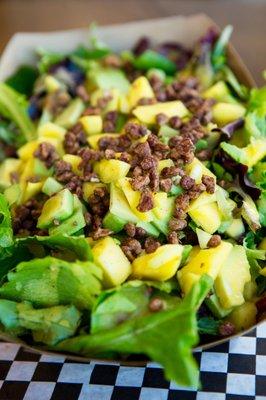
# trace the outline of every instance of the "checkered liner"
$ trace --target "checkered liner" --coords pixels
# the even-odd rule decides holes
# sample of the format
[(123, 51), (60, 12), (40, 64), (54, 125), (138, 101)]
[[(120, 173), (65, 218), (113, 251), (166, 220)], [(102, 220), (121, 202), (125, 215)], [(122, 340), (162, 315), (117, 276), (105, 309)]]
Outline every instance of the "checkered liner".
[(0, 343), (0, 400), (159, 400), (266, 400), (266, 322), (255, 331), (245, 336), (238, 338), (209, 350), (195, 353), (195, 357), (200, 365), (201, 390), (195, 391), (178, 387), (172, 382), (167, 382), (164, 378), (162, 369), (158, 365), (151, 363), (146, 367), (125, 367), (110, 363), (76, 363), (63, 357), (43, 355), (27, 352), (18, 345), (7, 343)]

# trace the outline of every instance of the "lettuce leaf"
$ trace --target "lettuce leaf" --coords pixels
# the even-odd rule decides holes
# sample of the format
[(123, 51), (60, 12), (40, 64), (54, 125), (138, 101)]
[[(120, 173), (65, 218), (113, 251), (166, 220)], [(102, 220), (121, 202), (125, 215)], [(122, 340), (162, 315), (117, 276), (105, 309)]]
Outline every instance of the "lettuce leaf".
[(72, 305), (68, 306), (58, 306), (41, 309), (34, 309), (30, 303), (17, 303), (12, 301), (1, 299), (0, 302), (0, 320), (8, 333), (20, 335), (30, 330), (32, 333), (34, 341), (43, 343), (49, 345), (53, 345), (64, 339), (65, 339), (74, 335), (78, 327), (81, 316), (80, 312)]
[(1, 249), (3, 248), (7, 248), (13, 245), (13, 232), (11, 222), (11, 216), (8, 203), (3, 194), (0, 194), (0, 255), (1, 253)]
[(209, 276), (205, 275), (201, 279), (193, 288), (190, 292), (174, 309), (159, 312), (127, 321), (111, 329), (100, 332), (96, 334), (78, 336), (61, 342), (54, 348), (61, 351), (67, 351), (80, 354), (86, 356), (100, 356), (109, 352), (145, 354), (155, 361), (160, 363), (164, 367), (166, 378), (170, 380), (174, 380), (177, 384), (198, 387), (198, 370), (197, 365), (191, 354), (191, 349), (198, 341), (196, 313), (197, 310), (211, 288), (213, 281)]
[(37, 72), (36, 68), (26, 65), (17, 69), (17, 71), (6, 80), (6, 84), (18, 92), (28, 97), (32, 94), (34, 84), (38, 76), (38, 72)]
[(247, 109), (247, 115), (245, 119), (245, 129), (250, 137), (261, 139), (262, 138), (266, 138), (266, 86), (259, 89), (253, 88), (250, 93), (250, 96)]
[(101, 283), (102, 273), (101, 269), (89, 261), (83, 262), (78, 260), (70, 263), (53, 257), (46, 257), (41, 259), (35, 259), (19, 263), (15, 269), (7, 274), (7, 281), (0, 287), (0, 297), (16, 301), (28, 301), (37, 307), (44, 307), (73, 304), (80, 309), (91, 309), (96, 298), (101, 291)]
[(0, 81), (0, 113), (6, 118), (15, 123), (20, 130), (23, 137), (25, 141), (29, 141), (35, 139), (35, 128), (28, 115), (27, 110), (27, 103), (24, 97), (19, 93), (14, 90), (6, 84)]

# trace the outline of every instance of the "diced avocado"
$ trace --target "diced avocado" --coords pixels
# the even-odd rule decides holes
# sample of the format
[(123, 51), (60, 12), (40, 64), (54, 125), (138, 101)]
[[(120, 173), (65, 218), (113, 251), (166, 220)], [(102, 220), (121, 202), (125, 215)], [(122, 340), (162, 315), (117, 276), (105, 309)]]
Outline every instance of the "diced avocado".
[(122, 93), (127, 93), (130, 88), (130, 83), (122, 70), (110, 68), (96, 68), (88, 71), (87, 78), (89, 89), (93, 89), (98, 88), (104, 90), (114, 89), (112, 88), (118, 89)]
[(132, 222), (136, 223), (140, 221), (138, 219), (137, 217), (133, 212), (130, 207), (126, 198), (122, 190), (115, 185), (116, 184), (111, 183), (110, 186), (110, 213), (128, 222)]
[(48, 177), (45, 181), (42, 187), (42, 192), (48, 195), (49, 197), (60, 191), (63, 187), (56, 179), (52, 177)]
[(169, 158), (170, 159), (159, 160), (158, 165), (158, 171), (160, 174), (162, 170), (167, 167), (171, 167), (175, 165), (174, 164), (173, 160)]
[(171, 190), (168, 192), (168, 196), (178, 196), (184, 192), (182, 191), (184, 191), (180, 185), (172, 185)]
[(215, 317), (220, 319), (225, 317), (231, 313), (232, 309), (226, 309), (222, 307), (220, 303), (218, 298), (214, 292), (213, 294), (205, 299), (205, 302), (208, 307), (214, 316)]
[(252, 140), (250, 144), (243, 148), (238, 147), (229, 143), (222, 142), (220, 146), (229, 156), (238, 162), (246, 165), (250, 168), (254, 166), (258, 162), (266, 156), (266, 140), (256, 139), (258, 140)]
[(212, 86), (205, 91), (204, 90), (203, 97), (206, 98), (212, 98), (218, 101), (218, 102), (233, 103), (237, 103), (236, 99), (232, 96), (228, 87), (224, 81), (218, 81)]
[(117, 245), (113, 238), (109, 237), (104, 238), (99, 240), (92, 249), (93, 258), (95, 263), (102, 268), (103, 272), (103, 283), (106, 288), (111, 287), (119, 285), (125, 281), (131, 273), (131, 265), (130, 263), (118, 244)]
[(198, 228), (196, 228), (196, 232), (200, 248), (203, 249), (207, 248), (208, 243), (212, 236), (212, 235)]
[(127, 221), (113, 214), (109, 211), (105, 216), (103, 220), (103, 224), (104, 228), (109, 229), (113, 232), (120, 232), (123, 228)]
[(188, 111), (182, 102), (177, 100), (178, 101), (173, 101), (141, 106), (136, 107), (133, 111), (133, 115), (134, 115), (142, 122), (148, 124), (154, 124), (156, 121), (156, 117), (159, 113), (163, 113), (169, 118), (176, 116), (182, 118), (188, 115)]
[(109, 183), (114, 182), (126, 176), (130, 168), (130, 164), (126, 163), (126, 162), (114, 159), (109, 159), (111, 160), (102, 159), (104, 160), (99, 161), (94, 164), (94, 170), (97, 174), (102, 182), (105, 183)]
[(77, 208), (76, 208), (71, 216), (63, 221), (60, 225), (51, 227), (49, 230), (49, 235), (53, 235), (66, 233), (69, 235), (73, 235), (80, 231), (85, 227), (86, 223), (84, 217), (83, 212), (81, 207)]
[(155, 96), (152, 88), (148, 80), (145, 76), (139, 76), (131, 85), (128, 95), (128, 99), (130, 107), (132, 108), (138, 105), (139, 100), (143, 98), (148, 98), (152, 99), (156, 97)]
[(198, 208), (189, 209), (189, 215), (196, 224), (197, 225), (203, 228), (203, 230), (210, 234), (212, 234), (216, 231), (217, 231), (220, 226), (222, 222), (221, 215), (218, 209), (217, 202), (214, 202), (202, 205)]
[(170, 139), (178, 134), (178, 131), (174, 129), (167, 125), (162, 125), (159, 130), (158, 135), (164, 143), (168, 144), (168, 143)]
[(11, 175), (9, 175), (13, 172), (17, 172), (21, 164), (21, 161), (17, 159), (13, 158), (7, 158), (1, 163), (0, 168), (0, 189), (4, 189), (11, 185)]
[(54, 123), (67, 129), (71, 127), (76, 124), (81, 115), (85, 109), (85, 105), (84, 104), (80, 98), (75, 98), (75, 99), (71, 101), (69, 105), (62, 111), (62, 113), (57, 116)]
[(151, 223), (142, 221), (139, 221), (136, 225), (136, 226), (141, 228), (145, 230), (149, 235), (156, 237), (158, 237), (160, 233), (158, 229)]
[(35, 196), (42, 191), (43, 182), (27, 182), (25, 186), (25, 188), (23, 192), (22, 201), (24, 203)]
[(258, 289), (258, 287), (255, 281), (256, 280), (252, 280), (248, 282), (247, 281), (244, 287), (244, 290), (243, 294), (246, 302), (247, 301), (251, 301), (256, 297)]
[(44, 140), (47, 138), (52, 138), (56, 139), (60, 141), (63, 141), (66, 131), (63, 127), (51, 122), (48, 122), (43, 124), (38, 127), (38, 137), (43, 140)]
[(232, 312), (227, 319), (228, 320), (234, 324), (236, 331), (241, 331), (247, 329), (252, 326), (256, 324), (256, 318), (257, 310), (256, 305), (252, 302), (246, 302), (240, 306), (235, 308)]
[(251, 280), (250, 272), (249, 271), (250, 267), (247, 259), (245, 250), (243, 246), (235, 245), (224, 262), (218, 274), (214, 283), (215, 292), (223, 308), (231, 308), (240, 305), (244, 302), (243, 294), (245, 283)]
[(154, 217), (151, 223), (161, 232), (165, 235), (169, 234), (168, 233), (168, 224), (169, 220), (160, 220)]
[(73, 212), (73, 196), (71, 192), (67, 189), (63, 189), (63, 190), (59, 192), (45, 202), (40, 217), (39, 215), (37, 227), (41, 229), (44, 229), (52, 226), (54, 221), (55, 220), (60, 222), (71, 216)]
[(18, 184), (14, 184), (5, 189), (4, 194), (4, 195), (10, 206), (13, 204), (18, 204), (21, 202), (22, 194), (21, 186)]
[(226, 230), (225, 233), (230, 237), (237, 240), (245, 231), (245, 227), (243, 222), (241, 218), (235, 218), (237, 219), (233, 219), (232, 223), (230, 225)]
[(246, 112), (246, 111), (245, 107), (240, 104), (232, 104), (221, 102), (220, 103), (216, 103), (212, 108), (213, 118), (216, 123), (220, 126), (223, 126), (231, 122), (244, 116)]
[(79, 119), (85, 131), (88, 135), (93, 135), (101, 133), (103, 128), (103, 121), (101, 116), (99, 115), (88, 115), (90, 116), (85, 116)]
[(85, 182), (83, 185), (83, 199), (86, 201), (88, 201), (89, 197), (93, 194), (95, 189), (101, 187), (106, 188), (107, 185), (104, 184), (100, 182)]
[(202, 249), (197, 252), (195, 256), (190, 258), (188, 263), (178, 272), (178, 279), (182, 290), (186, 295), (191, 288), (187, 281), (187, 274), (193, 274), (198, 276), (198, 281), (202, 275), (207, 274), (215, 280), (221, 268), (228, 256), (233, 247), (232, 244), (224, 241), (222, 241), (221, 244), (214, 248), (206, 249)]
[(82, 158), (80, 156), (72, 154), (64, 154), (63, 157), (63, 161), (67, 162), (72, 165), (71, 166), (74, 173), (79, 176), (82, 176), (82, 171), (79, 167), (80, 163), (82, 162)]
[(138, 279), (147, 279), (160, 281), (164, 281), (169, 279), (175, 275), (178, 268), (180, 264), (182, 258), (183, 246), (176, 244), (168, 244), (161, 246), (154, 252), (150, 254), (144, 254), (139, 256), (133, 261), (132, 266), (132, 277)]
[(157, 220), (158, 219), (167, 219), (169, 220), (173, 213), (174, 203), (175, 200), (174, 197), (168, 197), (166, 192), (158, 192), (154, 194), (154, 207), (153, 212)]

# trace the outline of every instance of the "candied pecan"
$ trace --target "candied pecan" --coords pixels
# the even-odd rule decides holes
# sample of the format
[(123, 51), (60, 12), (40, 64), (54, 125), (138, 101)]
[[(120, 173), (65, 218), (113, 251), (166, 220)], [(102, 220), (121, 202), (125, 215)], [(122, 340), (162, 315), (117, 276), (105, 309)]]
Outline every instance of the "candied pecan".
[(119, 138), (113, 137), (103, 136), (103, 137), (99, 139), (98, 144), (100, 150), (113, 149), (114, 151), (118, 151), (119, 145)]
[(99, 227), (99, 228), (96, 229), (98, 230), (92, 231), (91, 236), (93, 239), (93, 240), (97, 240), (104, 237), (109, 236), (112, 232), (112, 231), (108, 229), (102, 228)]
[(222, 336), (229, 336), (235, 333), (235, 325), (228, 321), (224, 321), (226, 322), (222, 322), (219, 327), (219, 334)]
[(85, 212), (84, 213), (84, 220), (85, 218), (86, 225), (91, 225), (92, 221), (92, 217), (90, 213), (87, 211)]
[(147, 128), (143, 125), (141, 125), (131, 122), (129, 122), (125, 125), (124, 130), (125, 128), (125, 133), (130, 136), (131, 139), (138, 139), (146, 135), (148, 132)]
[(207, 193), (212, 194), (215, 192), (215, 179), (213, 177), (206, 175), (202, 175), (202, 182), (206, 187), (206, 189)]
[(184, 177), (183, 175), (180, 181), (180, 186), (185, 190), (189, 190), (194, 186), (195, 182), (195, 180), (189, 176), (188, 175), (184, 175)]
[(150, 179), (148, 175), (143, 175), (145, 176), (139, 175), (141, 176), (137, 176), (133, 178), (132, 177), (131, 183), (132, 189), (136, 191), (141, 191), (150, 184)]
[(152, 151), (157, 152), (163, 153), (164, 155), (169, 152), (169, 146), (161, 142), (159, 138), (155, 135), (153, 134), (149, 134), (148, 138), (148, 142)]
[(176, 206), (175, 205), (174, 213), (173, 211), (173, 216), (178, 219), (186, 219), (187, 214), (186, 213), (184, 210)]
[(91, 149), (87, 147), (86, 148), (80, 149), (78, 153), (78, 154), (82, 159), (82, 161), (80, 169), (82, 169), (83, 165), (91, 161), (99, 161), (102, 157), (102, 152), (97, 150)]
[(179, 242), (179, 240), (178, 233), (174, 231), (173, 231), (169, 233), (167, 237), (167, 242), (170, 244), (178, 244)]
[(154, 297), (149, 303), (149, 310), (152, 312), (157, 312), (163, 309), (164, 307), (164, 303), (162, 299)]
[(149, 171), (150, 183), (150, 188), (153, 192), (157, 192), (159, 189), (159, 183), (160, 179), (159, 178), (159, 174), (156, 168), (154, 168)]
[(155, 252), (160, 246), (162, 244), (157, 240), (151, 237), (149, 237), (145, 240), (144, 245), (144, 247), (147, 254)]
[(141, 239), (147, 236), (147, 233), (145, 229), (141, 227), (136, 227), (136, 231), (135, 236), (136, 238)]
[(114, 122), (109, 120), (105, 120), (103, 123), (103, 127), (102, 131), (105, 133), (111, 133), (115, 132), (116, 128), (115, 129), (115, 124)]
[(171, 149), (170, 156), (173, 160), (177, 160), (179, 159), (183, 161), (185, 163), (189, 163), (193, 161), (194, 155), (195, 147), (191, 139), (187, 137), (183, 136), (179, 136), (178, 139), (179, 143), (175, 147)]
[(212, 248), (219, 246), (221, 242), (221, 238), (220, 235), (214, 234), (216, 235), (212, 235), (212, 236), (209, 240), (207, 244), (207, 247)]
[(76, 87), (76, 95), (81, 98), (84, 102), (88, 102), (90, 99), (89, 93), (87, 91), (85, 86), (81, 84)]
[(65, 188), (69, 189), (71, 192), (76, 194), (79, 198), (82, 198), (83, 196), (83, 188), (82, 190), (83, 181), (80, 177), (74, 174), (70, 179), (65, 185)]
[(167, 99), (167, 95), (166, 90), (165, 90), (161, 88), (162, 89), (156, 90), (156, 92), (155, 93), (157, 101), (161, 102), (165, 102)]
[(124, 253), (129, 260), (129, 261), (133, 261), (141, 252), (142, 250), (141, 243), (137, 240), (133, 238), (127, 238), (122, 242), (121, 247), (121, 248)]
[[(43, 202), (44, 201), (40, 202), (35, 199), (30, 199), (25, 203), (16, 207), (12, 221), (14, 232), (14, 234), (17, 234), (21, 236), (27, 236), (37, 234), (39, 234), (39, 230), (37, 228), (37, 220), (41, 213)], [(47, 231), (44, 232), (47, 234)]]
[(158, 163), (157, 162), (157, 161), (154, 157), (150, 156), (145, 158), (141, 161), (140, 165), (143, 170), (148, 170), (156, 168)]
[(150, 157), (151, 155), (151, 150), (148, 142), (143, 142), (145, 143), (139, 143), (133, 146), (133, 150), (132, 148), (133, 154), (137, 155), (138, 158), (143, 158)]
[(101, 109), (98, 107), (96, 107), (90, 106), (86, 108), (82, 114), (84, 116), (97, 115), (101, 114)]
[(147, 189), (145, 189), (141, 194), (140, 200), (138, 205), (137, 207), (138, 211), (142, 212), (146, 212), (154, 208), (154, 203), (153, 196), (151, 191)]
[(54, 146), (51, 144), (47, 142), (41, 142), (38, 147), (35, 151), (33, 156), (43, 161), (47, 168), (50, 168), (59, 157)]
[(180, 168), (175, 166), (170, 166), (172, 167), (167, 167), (163, 168), (161, 172), (161, 176), (164, 178), (171, 178), (181, 174), (183, 175), (184, 173)]
[(184, 229), (187, 225), (187, 221), (185, 219), (181, 219), (171, 218), (168, 225), (170, 230), (173, 231), (178, 231)]
[(61, 160), (55, 162), (55, 176), (58, 181), (63, 183), (69, 180), (73, 175), (72, 168), (71, 164), (65, 161)]
[(134, 55), (138, 56), (140, 55), (151, 47), (151, 43), (149, 38), (145, 37), (141, 37), (137, 42), (134, 47), (133, 50)]
[(200, 195), (200, 194), (206, 190), (206, 188), (204, 184), (202, 183), (198, 184), (195, 184), (189, 192), (188, 192), (190, 200), (191, 199), (197, 199)]
[(156, 99), (155, 98), (147, 97), (142, 97), (140, 100), (139, 98), (138, 105), (149, 105), (154, 104), (156, 103)]
[(87, 144), (87, 138), (81, 123), (78, 123), (68, 131), (65, 135), (63, 144), (64, 146), (65, 152), (71, 154), (77, 154), (82, 147)]
[(125, 152), (122, 152), (118, 158), (119, 160), (129, 163), (131, 162), (131, 155), (128, 153), (124, 151)]
[(212, 155), (212, 154), (211, 150), (207, 149), (204, 149), (198, 152), (197, 153), (197, 158), (202, 161), (206, 161), (210, 159), (211, 159)]
[(161, 87), (162, 89), (163, 84), (163, 80), (156, 74), (152, 74), (149, 78), (149, 81), (154, 91), (155, 89), (156, 93)]
[(180, 195), (175, 199), (175, 204), (176, 208), (180, 208), (180, 209), (185, 211), (189, 206), (189, 204), (190, 196), (188, 194), (184, 193)]
[(160, 187), (161, 190), (168, 193), (171, 190), (172, 186), (172, 182), (171, 178), (164, 178), (166, 179), (161, 179), (159, 183)]
[(198, 118), (194, 116), (189, 121), (182, 125), (180, 132), (183, 136), (188, 137), (193, 141), (191, 142), (195, 143), (200, 139), (204, 137), (205, 133), (205, 131), (201, 124), (199, 119)]
[[(94, 215), (101, 217), (103, 217), (106, 213), (108, 211), (110, 199), (109, 193), (105, 187), (99, 187), (94, 190), (93, 194), (90, 195), (88, 199), (88, 203)], [(93, 222), (95, 226), (95, 219)]]
[(99, 109), (104, 109), (113, 98), (113, 96), (109, 93), (107, 93), (102, 96), (102, 97), (97, 100), (97, 107), (101, 108)]
[(124, 227), (124, 229), (128, 236), (133, 238), (134, 236), (135, 238), (136, 232), (136, 227), (134, 223), (130, 222), (128, 222)]
[(102, 61), (103, 61), (103, 64), (108, 67), (119, 68), (122, 66), (122, 62), (120, 57), (118, 55), (114, 54), (109, 54), (105, 56)]
[(135, 166), (132, 172), (132, 176), (134, 177), (138, 177), (141, 176), (143, 172), (142, 173), (142, 169), (138, 166)]
[(156, 115), (156, 123), (160, 126), (165, 125), (168, 121), (168, 119), (167, 115), (164, 114), (164, 113), (160, 113)]
[(182, 124), (182, 122), (181, 118), (177, 116), (174, 116), (169, 119), (169, 123), (170, 127), (171, 127), (176, 130), (180, 128)]
[(70, 95), (65, 91), (59, 90), (54, 92), (47, 95), (45, 101), (45, 108), (54, 116), (60, 114), (69, 103), (71, 99)]

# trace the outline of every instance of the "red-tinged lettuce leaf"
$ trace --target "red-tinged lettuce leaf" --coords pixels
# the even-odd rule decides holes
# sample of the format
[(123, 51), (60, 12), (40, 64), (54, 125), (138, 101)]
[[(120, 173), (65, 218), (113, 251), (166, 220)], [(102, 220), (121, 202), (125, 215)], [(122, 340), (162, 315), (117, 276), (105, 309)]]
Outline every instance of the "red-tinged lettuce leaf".
[[(242, 118), (240, 118), (230, 123), (226, 125), (225, 125), (219, 129), (218, 129), (221, 133), (221, 141), (226, 141), (232, 138), (233, 135), (236, 131), (244, 126), (244, 119)], [(215, 130), (217, 130), (216, 128)]]
[(209, 276), (205, 275), (201, 279), (193, 288), (187, 296), (177, 305), (175, 309), (158, 312), (153, 314), (127, 321), (119, 325), (112, 329), (95, 334), (78, 336), (61, 342), (55, 348), (57, 350), (80, 354), (84, 356), (94, 357), (105, 355), (109, 352), (121, 353), (128, 354), (132, 353), (139, 354), (145, 354), (155, 361), (160, 363), (164, 367), (166, 378), (170, 380), (174, 380), (177, 384), (196, 387), (198, 386), (198, 370), (197, 365), (191, 354), (192, 347), (196, 345), (198, 340), (196, 312), (202, 302), (208, 293), (212, 285), (213, 281)]

